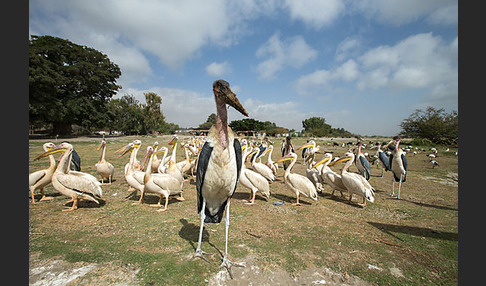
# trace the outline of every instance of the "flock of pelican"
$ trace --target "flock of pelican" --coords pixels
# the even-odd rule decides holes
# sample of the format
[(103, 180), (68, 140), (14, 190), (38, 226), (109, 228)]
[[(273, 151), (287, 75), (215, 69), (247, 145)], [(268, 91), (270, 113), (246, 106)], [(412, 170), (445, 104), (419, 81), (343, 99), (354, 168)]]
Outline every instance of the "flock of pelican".
[[(369, 184), (370, 172), (370, 164), (361, 151), (362, 141), (358, 138), (357, 148), (350, 150), (340, 157), (333, 159), (332, 152), (322, 152), (320, 147), (312, 140), (294, 150), (289, 137), (282, 141), (281, 156), (277, 161), (272, 161), (273, 144), (267, 141), (260, 142), (260, 146), (245, 139), (239, 139), (227, 124), (227, 104), (245, 116), (249, 115), (225, 80), (219, 80), (212, 83), (217, 113), (216, 123), (211, 127), (206, 137), (194, 137), (180, 146), (184, 149), (185, 159), (177, 163), (176, 157), (179, 141), (176, 135), (167, 144), (172, 148), (160, 147), (158, 142), (146, 147), (145, 154), (140, 162), (136, 157), (143, 143), (138, 139), (115, 151), (119, 158), (129, 153), (129, 160), (122, 171), (131, 193), (140, 192), (140, 199), (135, 204), (143, 204), (145, 195), (149, 193), (160, 197), (157, 204), (150, 205), (158, 208), (158, 211), (167, 211), (169, 197), (176, 196), (178, 200), (183, 200), (183, 185), (187, 177), (196, 176), (197, 212), (200, 216), (200, 227), (198, 241), (194, 256), (209, 261), (203, 256), (208, 254), (201, 249), (202, 234), (205, 223), (219, 223), (225, 218), (225, 250), (220, 267), (225, 267), (231, 275), (230, 267), (242, 265), (230, 261), (228, 257), (228, 237), (230, 200), (239, 184), (249, 190), (250, 194), (246, 205), (254, 205), (257, 192), (267, 201), (270, 197), (270, 184), (275, 184), (280, 162), (284, 168), (283, 182), (294, 195), (297, 201), (291, 205), (300, 205), (301, 195), (316, 201), (326, 184), (331, 187), (333, 197), (336, 190), (344, 197), (348, 194), (350, 204), (354, 195), (362, 198), (361, 206), (366, 207), (366, 201), (375, 202), (375, 189)], [(80, 200), (92, 201), (98, 204), (102, 196), (102, 185), (108, 185), (112, 183), (114, 172), (114, 166), (105, 159), (106, 141), (102, 140), (98, 149), (101, 153), (99, 161), (95, 164), (98, 177), (68, 168), (72, 159), (73, 146), (66, 142), (59, 144), (47, 143), (43, 145), (44, 152), (34, 160), (49, 157), (50, 164), (48, 169), (34, 172), (29, 175), (29, 190), (34, 204), (34, 190), (40, 190), (42, 197), (40, 201), (50, 199), (44, 195), (44, 187), (51, 183), (55, 190), (68, 197), (73, 205), (62, 211), (71, 211), (76, 209)], [(396, 137), (383, 147), (388, 148), (393, 152), (389, 157), (382, 155), (381, 144), (378, 148), (377, 155), (383, 165), (383, 170), (391, 171), (394, 177), (392, 196), (394, 196), (394, 181), (399, 182), (397, 199), (399, 199), (401, 183), (406, 181), (407, 163), (403, 150), (399, 148), (401, 137)], [(292, 170), (298, 159), (297, 150), (302, 150), (306, 174), (298, 174)], [(339, 172), (333, 171), (330, 167), (345, 161), (344, 167)], [(354, 162), (359, 173), (350, 172), (349, 168)], [(57, 165), (53, 155), (57, 153), (62, 153)], [(323, 153), (323, 158), (316, 162), (316, 157)], [(268, 156), (266, 162), (262, 162), (263, 156)], [(245, 166), (249, 160), (250, 167)]]

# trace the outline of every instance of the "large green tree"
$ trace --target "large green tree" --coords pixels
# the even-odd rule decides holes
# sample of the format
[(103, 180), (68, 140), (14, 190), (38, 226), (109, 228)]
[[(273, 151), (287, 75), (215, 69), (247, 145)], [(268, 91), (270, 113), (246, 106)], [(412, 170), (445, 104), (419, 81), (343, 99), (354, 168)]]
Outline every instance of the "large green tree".
[(329, 124), (325, 123), (325, 118), (317, 117), (312, 117), (302, 121), (302, 124), (304, 129), (306, 133), (309, 133), (315, 136), (320, 137), (329, 135), (331, 132), (331, 127)]
[(107, 109), (107, 101), (122, 87), (116, 84), (116, 80), (122, 75), (118, 66), (112, 62), (106, 55), (92, 48), (75, 44), (68, 40), (50, 36), (38, 36), (32, 35), (29, 45), (29, 120), (31, 124), (38, 122), (51, 123), (53, 127), (53, 133), (63, 135), (70, 134), (72, 130), (72, 125), (76, 124), (87, 129), (102, 128), (108, 120)]
[(124, 132), (126, 134), (145, 134), (144, 117), (142, 111), (142, 105), (133, 95), (127, 94), (117, 99), (111, 99), (108, 104), (108, 108), (110, 117), (110, 121), (105, 128), (109, 130), (115, 130)]
[(207, 130), (211, 128), (216, 122), (217, 117), (215, 113), (211, 113), (208, 117), (206, 121), (198, 126), (198, 129)]
[(152, 133), (158, 131), (162, 131), (165, 123), (165, 118), (162, 113), (161, 108), (162, 98), (153, 92), (144, 93), (146, 101), (146, 105), (145, 103), (143, 110), (145, 126), (147, 132)]
[(447, 114), (443, 108), (439, 109), (429, 106), (424, 110), (418, 109), (407, 118), (400, 123), (401, 130), (400, 134), (407, 137), (427, 139), (436, 144), (458, 144), (458, 115), (457, 110)]

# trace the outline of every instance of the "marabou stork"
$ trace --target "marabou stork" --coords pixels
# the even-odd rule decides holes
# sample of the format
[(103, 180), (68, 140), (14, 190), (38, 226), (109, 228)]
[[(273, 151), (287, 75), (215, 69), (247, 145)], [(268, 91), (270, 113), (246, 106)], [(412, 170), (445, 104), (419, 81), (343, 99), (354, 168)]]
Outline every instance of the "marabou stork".
[(207, 139), (202, 148), (199, 155), (196, 174), (197, 204), (197, 212), (201, 214), (199, 237), (197, 247), (194, 256), (202, 258), (207, 261), (202, 255), (208, 254), (202, 251), (201, 245), (204, 223), (220, 223), (226, 210), (225, 223), (225, 252), (220, 267), (225, 267), (232, 277), (230, 269), (232, 265), (241, 266), (232, 262), (228, 259), (228, 238), (229, 216), (230, 199), (235, 192), (242, 167), (242, 152), (240, 142), (236, 139), (232, 129), (228, 126), (227, 119), (227, 104), (231, 106), (244, 115), (248, 117), (249, 115), (238, 99), (236, 95), (230, 88), (229, 83), (223, 80), (218, 80), (213, 83), (213, 91), (216, 105), (217, 113), (216, 123), (210, 128)]
[[(394, 177), (392, 188), (392, 192), (391, 196), (395, 198), (394, 189), (394, 183), (399, 181), (398, 194), (396, 197), (399, 200), (400, 196), (401, 183), (406, 181), (406, 178), (408, 166), (407, 160), (405, 154), (403, 150), (399, 148), (399, 144), (401, 140), (401, 136), (395, 136), (392, 140), (396, 142), (389, 159), (390, 167)], [(387, 144), (388, 145), (391, 143)]]
[(357, 153), (356, 155), (355, 164), (359, 172), (366, 180), (370, 180), (370, 166), (369, 162), (361, 151), (362, 146), (362, 142), (361, 140), (357, 143), (358, 145)]

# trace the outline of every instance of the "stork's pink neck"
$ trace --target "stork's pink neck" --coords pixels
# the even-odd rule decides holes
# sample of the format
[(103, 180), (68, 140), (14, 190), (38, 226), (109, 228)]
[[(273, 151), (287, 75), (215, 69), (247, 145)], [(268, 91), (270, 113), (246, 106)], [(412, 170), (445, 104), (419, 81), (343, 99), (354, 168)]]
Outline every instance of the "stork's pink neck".
[(220, 143), (224, 150), (225, 149), (226, 149), (228, 145), (228, 135), (227, 114), (226, 103), (218, 98), (216, 95), (215, 97), (217, 112), (217, 116), (215, 125)]

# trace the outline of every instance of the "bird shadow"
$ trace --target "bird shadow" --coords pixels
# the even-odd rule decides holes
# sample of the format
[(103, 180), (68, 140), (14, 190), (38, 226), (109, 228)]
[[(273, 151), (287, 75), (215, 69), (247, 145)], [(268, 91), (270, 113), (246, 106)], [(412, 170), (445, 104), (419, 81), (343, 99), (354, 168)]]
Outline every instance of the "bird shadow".
[[(235, 192), (232, 197), (232, 199), (238, 200), (242, 200), (249, 201), (250, 199), (250, 191), (248, 192)], [(258, 193), (260, 192), (257, 192), (255, 197), (255, 201), (259, 200), (260, 201), (267, 201)]]
[[(189, 242), (193, 249), (196, 251), (197, 245), (197, 244), (199, 237), (200, 226), (198, 226), (192, 223), (189, 223), (186, 219), (182, 218), (179, 221), (181, 222), (182, 226), (180, 230), (179, 231), (179, 236)], [(213, 244), (209, 241), (210, 235), (205, 226), (203, 229), (202, 235), (201, 242), (206, 242), (212, 247), (219, 253), (222, 258), (223, 254), (214, 244)]]
[[(270, 195), (281, 201), (284, 201), (290, 203), (295, 203), (296, 201), (296, 197), (293, 197), (282, 194), (272, 194)], [(299, 200), (299, 203), (305, 205), (311, 205), (313, 204), (306, 201), (305, 202), (306, 197), (303, 195), (302, 195)]]
[[(99, 208), (103, 207), (106, 203), (105, 200), (101, 199), (98, 199), (99, 204), (95, 203), (97, 202), (82, 199), (78, 201), (77, 207), (80, 208)], [(73, 203), (74, 202), (67, 202), (69, 203), (65, 203), (64, 206), (71, 207)]]
[[(142, 203), (145, 204), (156, 204), (160, 201), (160, 197), (159, 195), (151, 194), (145, 194)], [(137, 194), (136, 195), (137, 191), (133, 192), (127, 196), (128, 200), (138, 202), (141, 196), (141, 194)], [(170, 204), (181, 202), (181, 200), (178, 200), (179, 195), (172, 195), (170, 196), (169, 197), (168, 206), (172, 205)], [(162, 198), (161, 204), (163, 205), (165, 202), (165, 198)]]
[[(414, 204), (420, 206), (433, 208), (445, 210), (449, 210), (458, 211), (458, 210), (459, 209), (446, 206), (429, 204), (427, 203), (415, 201), (401, 197), (400, 198), (399, 200), (402, 201)], [(387, 199), (392, 199), (396, 200), (396, 198), (390, 197)]]
[(436, 239), (448, 240), (453, 241), (458, 241), (458, 233), (438, 231), (430, 228), (417, 227), (400, 225), (388, 224), (381, 223), (375, 222), (366, 222), (383, 232), (390, 235), (399, 240), (402, 241), (404, 240), (398, 237), (393, 233), (402, 233), (422, 237), (428, 237)]

